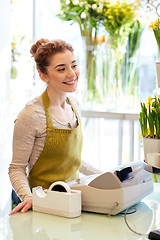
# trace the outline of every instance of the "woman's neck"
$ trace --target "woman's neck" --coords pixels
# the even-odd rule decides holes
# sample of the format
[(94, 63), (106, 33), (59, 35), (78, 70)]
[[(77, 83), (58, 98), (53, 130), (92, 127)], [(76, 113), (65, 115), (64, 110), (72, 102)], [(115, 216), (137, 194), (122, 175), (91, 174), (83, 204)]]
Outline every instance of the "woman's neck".
[(50, 106), (56, 107), (60, 107), (64, 109), (66, 108), (66, 93), (57, 93), (56, 91), (54, 92), (47, 88), (47, 93), (49, 98), (50, 104)]

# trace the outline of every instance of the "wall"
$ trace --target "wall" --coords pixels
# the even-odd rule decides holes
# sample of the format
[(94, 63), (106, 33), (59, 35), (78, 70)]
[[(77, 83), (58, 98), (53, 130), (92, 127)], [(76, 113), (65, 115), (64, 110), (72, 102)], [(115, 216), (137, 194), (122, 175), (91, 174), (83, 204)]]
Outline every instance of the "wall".
[(8, 169), (9, 163), (11, 159), (11, 139), (12, 125), (10, 120), (9, 105), (9, 94), (10, 88), (9, 90), (10, 76), (10, 65), (11, 59), (10, 52), (10, 0), (0, 0), (0, 31), (1, 35), (0, 40), (0, 74), (1, 72), (0, 81), (0, 217), (8, 214), (11, 208), (11, 187), (8, 175)]

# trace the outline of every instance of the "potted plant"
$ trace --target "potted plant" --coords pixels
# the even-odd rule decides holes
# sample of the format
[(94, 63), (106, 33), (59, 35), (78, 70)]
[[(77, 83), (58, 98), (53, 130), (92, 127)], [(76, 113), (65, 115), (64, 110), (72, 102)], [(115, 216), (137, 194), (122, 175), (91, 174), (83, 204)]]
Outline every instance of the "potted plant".
[[(149, 97), (147, 101), (145, 103), (141, 103), (140, 121), (141, 131), (143, 137), (144, 155), (146, 161), (147, 159), (147, 153), (160, 153), (160, 96), (156, 96), (152, 97)], [(154, 22), (153, 20), (149, 26), (153, 31), (158, 47), (158, 60), (156, 63), (156, 71), (158, 88), (160, 88), (160, 16), (158, 11), (160, 4), (156, 5), (155, 6), (153, 2), (148, 1), (148, 3), (151, 7), (156, 13), (158, 17)], [(153, 177), (154, 181), (159, 182), (160, 182), (160, 176), (156, 175), (153, 175)]]
[[(145, 103), (141, 103), (141, 109), (139, 121), (140, 121), (141, 133), (143, 138), (144, 156), (146, 161), (147, 157), (147, 153), (152, 153), (157, 152), (155, 153), (160, 153), (160, 96), (152, 96), (154, 97), (149, 97), (147, 101)], [(159, 176), (155, 175), (153, 175), (154, 180), (155, 182), (160, 181)]]

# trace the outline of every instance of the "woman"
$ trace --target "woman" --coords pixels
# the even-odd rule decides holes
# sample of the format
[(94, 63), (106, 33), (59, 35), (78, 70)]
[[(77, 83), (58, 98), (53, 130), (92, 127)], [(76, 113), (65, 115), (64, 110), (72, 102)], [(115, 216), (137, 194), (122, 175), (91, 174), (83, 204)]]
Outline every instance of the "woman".
[(72, 46), (61, 40), (50, 41), (46, 39), (41, 39), (32, 46), (30, 51), (35, 60), (37, 69), (40, 77), (47, 85), (47, 87), (43, 94), (30, 102), (26, 106), (21, 112), (15, 122), (13, 141), (13, 158), (9, 168), (9, 175), (14, 189), (22, 201), (19, 205), (12, 210), (10, 214), (20, 211), (25, 212), (32, 207), (32, 196), (31, 189), (36, 186), (41, 186), (44, 188), (48, 188), (52, 182), (61, 180), (66, 182), (77, 178), (79, 174), (79, 170), (86, 175), (101, 172), (89, 166), (85, 162), (81, 162), (82, 136), (81, 125), (79, 115), (79, 103), (74, 99), (67, 98), (67, 93), (73, 92), (76, 90), (79, 77), (79, 70), (73, 52)]

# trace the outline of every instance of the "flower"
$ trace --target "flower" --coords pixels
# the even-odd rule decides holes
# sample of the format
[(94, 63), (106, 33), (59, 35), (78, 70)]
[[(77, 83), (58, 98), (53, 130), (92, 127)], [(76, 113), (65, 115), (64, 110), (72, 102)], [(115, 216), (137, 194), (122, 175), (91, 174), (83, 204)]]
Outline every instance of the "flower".
[(152, 102), (152, 97), (149, 97), (145, 102), (145, 106), (147, 109), (148, 111), (149, 107), (149, 104), (153, 103)]
[(81, 18), (84, 19), (86, 18), (86, 13), (84, 12), (81, 13)]
[(98, 26), (104, 17), (103, 12), (104, 5), (105, 5), (108, 3), (104, 0), (100, 0), (102, 1), (96, 0), (66, 0), (60, 0), (61, 6), (61, 10), (58, 15), (62, 20), (76, 22), (79, 24), (80, 28), (81, 32), (82, 31), (87, 27), (87, 28), (90, 26), (97, 29), (99, 27)]
[(79, 0), (72, 0), (72, 2), (74, 5), (78, 5), (79, 4)]
[(139, 121), (140, 121), (141, 131), (143, 137), (148, 137), (153, 138), (160, 139), (160, 96), (156, 96), (152, 97), (149, 97), (147, 101), (145, 103), (141, 103), (141, 109)]
[(157, 43), (159, 50), (160, 52), (160, 19), (159, 18), (154, 21), (150, 23), (152, 24), (148, 26), (153, 30)]
[(92, 6), (92, 9), (96, 9), (97, 7), (96, 3), (95, 5), (94, 3)]
[[(139, 6), (140, 0), (131, 0), (133, 1), (127, 0), (88, 0), (60, 0), (61, 6), (61, 10), (58, 15), (62, 20), (76, 22), (79, 24), (81, 32), (90, 27), (96, 30), (100, 29), (98, 28), (103, 25), (111, 37), (112, 41), (112, 47), (117, 49), (117, 44), (121, 45), (124, 40), (126, 43), (126, 39), (130, 31), (130, 27), (137, 18), (137, 11)], [(118, 39), (122, 40), (122, 41), (118, 43)], [(125, 35), (125, 41), (123, 37), (121, 37)]]
[(125, 45), (127, 40), (128, 35), (131, 30), (130, 28), (137, 18), (137, 12), (139, 8), (139, 1), (137, 0), (130, 2), (132, 1), (123, 1), (117, 0), (111, 1), (111, 0), (106, 3), (108, 4), (104, 6), (104, 19), (103, 24), (106, 30), (109, 34), (111, 37), (110, 39), (112, 48), (117, 51), (117, 48), (122, 45)]

